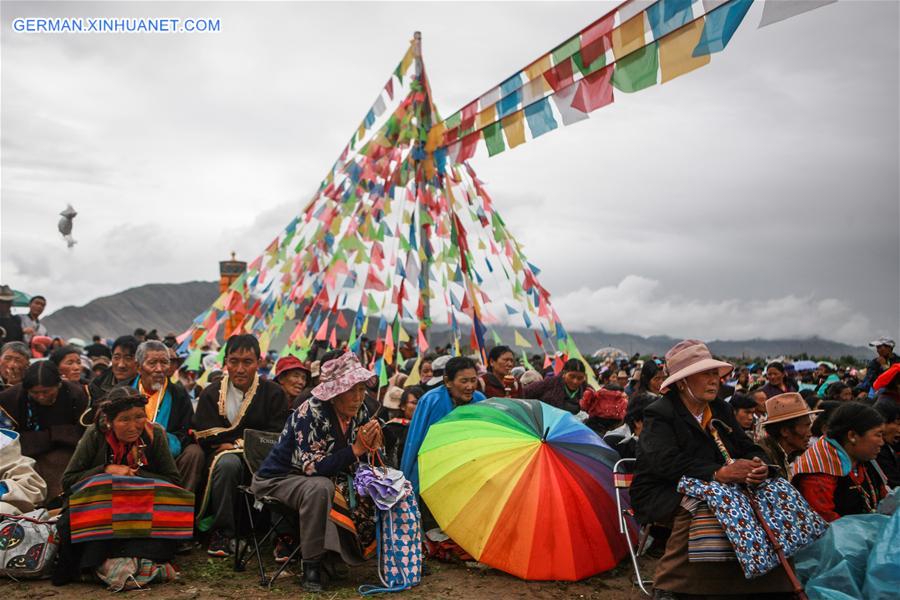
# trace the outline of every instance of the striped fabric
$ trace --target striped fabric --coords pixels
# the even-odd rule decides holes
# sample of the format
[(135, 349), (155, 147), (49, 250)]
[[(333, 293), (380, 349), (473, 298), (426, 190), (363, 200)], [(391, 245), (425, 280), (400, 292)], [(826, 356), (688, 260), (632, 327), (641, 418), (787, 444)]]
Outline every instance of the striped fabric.
[(86, 480), (75, 487), (69, 501), (70, 510), (71, 538), (73, 543), (115, 539), (140, 538), (187, 540), (193, 537), (194, 497), (192, 493), (163, 480), (102, 474)]
[(851, 462), (845, 451), (834, 441), (822, 436), (801, 455), (791, 466), (791, 477), (801, 474), (823, 473), (839, 477), (845, 476), (850, 472)]
[(700, 502), (693, 514), (688, 536), (688, 553), (690, 562), (710, 562), (733, 561), (737, 560), (734, 550), (717, 518), (705, 502)]
[(613, 479), (614, 487), (624, 489), (628, 489), (631, 485), (634, 477), (634, 473), (627, 473), (613, 472)]

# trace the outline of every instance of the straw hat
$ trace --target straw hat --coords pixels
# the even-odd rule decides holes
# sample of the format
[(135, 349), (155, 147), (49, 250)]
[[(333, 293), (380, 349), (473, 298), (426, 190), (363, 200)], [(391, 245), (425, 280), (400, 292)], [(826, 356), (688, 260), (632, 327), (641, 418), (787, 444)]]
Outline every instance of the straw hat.
[(812, 410), (800, 394), (793, 392), (788, 392), (771, 397), (766, 402), (766, 417), (764, 425), (785, 421), (804, 416), (824, 412), (821, 410)]
[(357, 384), (365, 382), (376, 375), (361, 365), (356, 355), (351, 352), (347, 352), (339, 357), (326, 362), (321, 366), (319, 384), (312, 389), (312, 395), (320, 400), (327, 401), (353, 388)]
[(720, 377), (725, 376), (733, 370), (733, 365), (713, 358), (707, 346), (700, 340), (688, 339), (678, 343), (666, 353), (665, 357), (668, 376), (661, 385), (661, 392), (666, 392), (669, 386), (689, 376), (713, 369), (718, 369)]

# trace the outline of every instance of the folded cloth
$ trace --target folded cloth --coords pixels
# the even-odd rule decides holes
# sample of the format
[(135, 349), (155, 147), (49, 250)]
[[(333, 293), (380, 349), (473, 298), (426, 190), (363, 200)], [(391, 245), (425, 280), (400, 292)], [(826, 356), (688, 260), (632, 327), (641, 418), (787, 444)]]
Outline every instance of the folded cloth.
[(828, 525), (808, 504), (795, 488), (782, 478), (769, 479), (758, 486), (743, 488), (736, 484), (725, 484), (682, 477), (678, 485), (678, 491), (688, 496), (705, 501), (723, 528), (747, 579), (761, 576), (780, 565), (780, 561), (764, 529), (757, 520), (755, 513), (744, 490), (755, 498), (763, 518), (782, 546), (785, 556), (789, 557), (824, 534)]
[(377, 508), (381, 510), (389, 510), (401, 499), (406, 495), (408, 482), (401, 471), (387, 467), (373, 467), (367, 464), (362, 464), (357, 470), (354, 479), (354, 487), (359, 495), (369, 497)]
[(194, 521), (194, 494), (166, 481), (139, 477), (116, 476), (104, 473), (83, 481), (73, 488), (73, 493), (69, 500), (71, 539), (73, 543), (102, 540), (130, 538), (141, 538), (187, 540), (192, 538)]

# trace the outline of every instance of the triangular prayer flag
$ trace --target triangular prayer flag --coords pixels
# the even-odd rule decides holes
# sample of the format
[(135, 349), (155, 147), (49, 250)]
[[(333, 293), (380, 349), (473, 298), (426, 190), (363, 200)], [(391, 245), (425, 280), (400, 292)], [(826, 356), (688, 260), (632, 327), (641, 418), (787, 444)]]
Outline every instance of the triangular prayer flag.
[(524, 348), (532, 348), (531, 344), (517, 331), (519, 330), (514, 330), (514, 344), (519, 347)]

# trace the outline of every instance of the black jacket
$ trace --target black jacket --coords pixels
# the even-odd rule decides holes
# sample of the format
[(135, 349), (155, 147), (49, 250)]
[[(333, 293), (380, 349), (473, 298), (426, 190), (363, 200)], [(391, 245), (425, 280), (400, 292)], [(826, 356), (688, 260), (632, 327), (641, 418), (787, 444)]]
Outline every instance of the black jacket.
[(256, 392), (243, 416), (238, 423), (232, 425), (224, 415), (220, 414), (218, 403), (222, 381), (210, 385), (201, 392), (193, 419), (193, 423), (197, 439), (203, 449), (209, 454), (215, 446), (225, 443), (232, 443), (243, 436), (245, 428), (279, 433), (284, 427), (290, 412), (287, 398), (281, 386), (273, 382), (260, 379)]
[[(710, 482), (716, 470), (725, 464), (725, 460), (711, 436), (701, 428), (698, 422), (681, 401), (664, 395), (645, 409), (643, 429), (639, 438), (635, 476), (629, 492), (632, 504), (639, 522), (671, 523), (683, 496), (675, 489), (682, 475)], [(731, 457), (751, 459), (756, 455), (766, 463), (767, 456), (763, 449), (753, 443), (741, 429), (727, 403), (717, 399), (709, 404), (713, 418), (723, 422), (732, 430), (719, 426), (718, 431)]]

